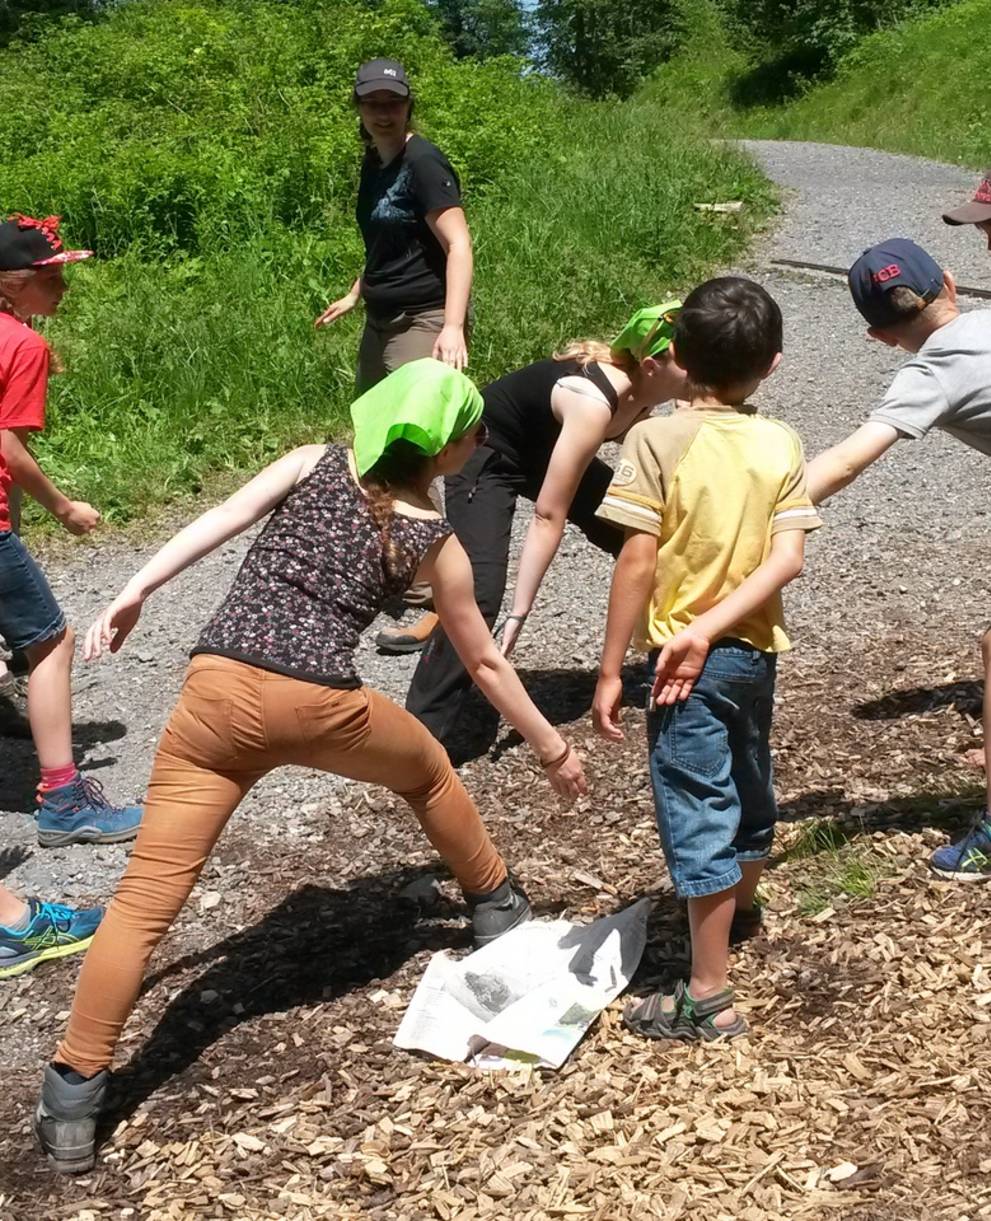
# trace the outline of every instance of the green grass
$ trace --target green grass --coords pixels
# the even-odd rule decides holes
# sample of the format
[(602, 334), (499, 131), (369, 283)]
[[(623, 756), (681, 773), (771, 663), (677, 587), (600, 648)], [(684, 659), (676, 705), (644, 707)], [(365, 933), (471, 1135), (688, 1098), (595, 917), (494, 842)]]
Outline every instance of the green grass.
[(839, 900), (854, 900), (872, 897), (885, 870), (885, 863), (882, 857), (871, 849), (869, 842), (862, 839), (848, 827), (829, 819), (816, 819), (802, 825), (797, 835), (781, 858), (783, 862), (798, 861), (802, 863), (801, 880), (795, 884), (796, 905), (800, 915), (815, 916)]
[(812, 89), (796, 102), (780, 107), (738, 113), (739, 127), (748, 135), (772, 138), (820, 140), (915, 154), (980, 167), (991, 160), (991, 96), (987, 83), (988, 44), (991, 27), (991, 0), (966, 0), (865, 39), (841, 63), (836, 79)]
[[(322, 226), (260, 215), (233, 242), (216, 249), (166, 251), (152, 259), (143, 245), (69, 271), (74, 283), (51, 334), (68, 370), (53, 381), (49, 427), (36, 447), (42, 464), (61, 485), (96, 504), (113, 521), (124, 522), (198, 489), (217, 472), (251, 472), (291, 445), (345, 434), (361, 311), (319, 333), (311, 322), (324, 304), (343, 291), (361, 266), (361, 246), (347, 200)], [(635, 306), (687, 290), (716, 265), (731, 261), (775, 204), (771, 186), (748, 161), (694, 133), (671, 130), (661, 105), (647, 97), (625, 103), (588, 103), (557, 94), (541, 114), (540, 152), (520, 138), (517, 158), (498, 148), (486, 153), (487, 182), (470, 193), (467, 207), (476, 251), (475, 327), (470, 372), (480, 383), (546, 354), (570, 337), (613, 335)], [(747, 202), (743, 219), (699, 213), (693, 203), (734, 198)], [(508, 123), (514, 114), (477, 115), (462, 99), (445, 123)], [(430, 136), (436, 111), (424, 114)], [(476, 131), (474, 147), (489, 148)]]
[(747, 81), (772, 67), (734, 47), (713, 0), (681, 0), (686, 35), (684, 49), (645, 83), (640, 96), (664, 107), (681, 130), (703, 131), (715, 136), (810, 140), (908, 153), (982, 168), (991, 161), (991, 98), (986, 81), (988, 33), (991, 28), (991, 0), (962, 0), (863, 39), (840, 63), (834, 79), (809, 86), (800, 96), (777, 105), (746, 105)]

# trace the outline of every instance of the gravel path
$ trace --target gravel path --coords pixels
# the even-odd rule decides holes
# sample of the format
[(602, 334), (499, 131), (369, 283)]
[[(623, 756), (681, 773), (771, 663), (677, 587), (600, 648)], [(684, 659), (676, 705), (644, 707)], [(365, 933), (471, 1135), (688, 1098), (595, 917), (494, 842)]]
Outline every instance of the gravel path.
[[(744, 271), (761, 279), (780, 302), (786, 319), (786, 361), (761, 394), (762, 410), (785, 418), (800, 431), (810, 456), (860, 422), (900, 362), (897, 353), (867, 340), (841, 279), (772, 267), (775, 257), (847, 265), (867, 244), (893, 234), (911, 234), (966, 283), (991, 288), (991, 262), (971, 230), (944, 226), (939, 213), (967, 196), (975, 176), (957, 167), (872, 151), (804, 143), (748, 142), (745, 146), (785, 190), (785, 214)], [(982, 625), (989, 598), (989, 575), (972, 561), (988, 544), (987, 466), (980, 456), (939, 435), (920, 444), (905, 443), (832, 507), (810, 550), (809, 574), (789, 596), (792, 620), (802, 650), (861, 649), (862, 628), (871, 624), (873, 637), (914, 625), (973, 636)], [(149, 603), (142, 626), (119, 658), (95, 668), (78, 664), (75, 688), (76, 737), (86, 764), (118, 800), (142, 796), (157, 738), (180, 685), (186, 652), (233, 574), (247, 543), (243, 539), (201, 563)], [(30, 746), (7, 740), (0, 789), (0, 877), (22, 891), (75, 900), (106, 898), (125, 859), (124, 848), (37, 850), (30, 817), (34, 768)], [(610, 565), (570, 530), (516, 658), (537, 682), (558, 670), (587, 670), (596, 664)], [(317, 839), (326, 819), (326, 802), (345, 786), (332, 777), (284, 770), (256, 788), (238, 816), (258, 826), (258, 834)], [(49, 573), (56, 593), (75, 625), (84, 626), (153, 549), (133, 550), (110, 538)], [(361, 670), (368, 683), (401, 699), (416, 659), (378, 656), (368, 633), (361, 655)], [(522, 504), (515, 527), (524, 531), (530, 508)]]

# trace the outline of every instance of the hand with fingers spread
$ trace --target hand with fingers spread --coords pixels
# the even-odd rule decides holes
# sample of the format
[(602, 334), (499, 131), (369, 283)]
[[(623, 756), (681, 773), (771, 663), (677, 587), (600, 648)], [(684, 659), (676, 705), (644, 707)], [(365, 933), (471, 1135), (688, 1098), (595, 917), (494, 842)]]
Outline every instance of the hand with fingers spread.
[(710, 639), (693, 627), (689, 627), (672, 638), (662, 649), (655, 668), (655, 677), (651, 693), (652, 706), (672, 705), (688, 698), (703, 669), (710, 647)]
[(434, 344), (432, 353), (432, 357), (458, 370), (464, 370), (468, 363), (468, 354), (463, 327), (445, 323)]
[(600, 674), (593, 701), (592, 714), (594, 727), (597, 733), (607, 741), (618, 742), (624, 740), (625, 736), (621, 726), (622, 681), (619, 676), (609, 676)]
[(107, 650), (115, 654), (120, 649), (137, 622), (143, 605), (143, 598), (126, 588), (94, 622), (86, 633), (83, 654), (85, 660), (90, 661), (98, 658)]
[(358, 303), (359, 295), (353, 290), (330, 305), (316, 318), (314, 325), (319, 328), (329, 325), (353, 309)]

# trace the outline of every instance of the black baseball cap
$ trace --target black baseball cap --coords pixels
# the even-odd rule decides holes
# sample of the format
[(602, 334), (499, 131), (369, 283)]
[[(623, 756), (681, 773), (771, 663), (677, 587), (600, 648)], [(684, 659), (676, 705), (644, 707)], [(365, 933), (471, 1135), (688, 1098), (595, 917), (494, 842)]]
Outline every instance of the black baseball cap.
[(410, 97), (410, 86), (404, 68), (398, 61), (390, 59), (377, 59), (363, 64), (359, 67), (356, 77), (354, 90), (355, 96), (362, 97), (379, 90), (389, 91), (403, 97)]
[(61, 218), (53, 215), (41, 220), (15, 213), (6, 221), (0, 224), (0, 272), (26, 270), (80, 261), (92, 257), (93, 252), (88, 250), (67, 250), (58, 232)]
[(943, 286), (943, 270), (919, 245), (906, 238), (892, 238), (875, 245), (865, 251), (848, 271), (848, 283), (856, 308), (871, 326), (883, 328), (906, 321), (905, 315), (893, 307), (890, 297), (891, 290), (897, 287), (907, 287), (928, 304), (937, 297)]

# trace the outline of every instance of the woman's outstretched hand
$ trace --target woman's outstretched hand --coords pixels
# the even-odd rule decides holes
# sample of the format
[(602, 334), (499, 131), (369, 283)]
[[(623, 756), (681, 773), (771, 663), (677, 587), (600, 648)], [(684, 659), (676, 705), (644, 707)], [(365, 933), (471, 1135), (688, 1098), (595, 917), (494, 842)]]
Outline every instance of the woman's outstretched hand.
[(326, 326), (332, 323), (355, 307), (359, 298), (353, 293), (349, 293), (328, 306), (315, 320), (314, 325), (318, 328)]
[(119, 651), (127, 637), (138, 621), (143, 604), (143, 599), (124, 590), (94, 622), (88, 630), (85, 638), (83, 654), (86, 661), (96, 660), (107, 650), (113, 653)]
[(581, 761), (574, 749), (569, 746), (565, 755), (560, 761), (545, 767), (544, 770), (553, 789), (570, 805), (579, 797), (587, 794), (588, 788)]

